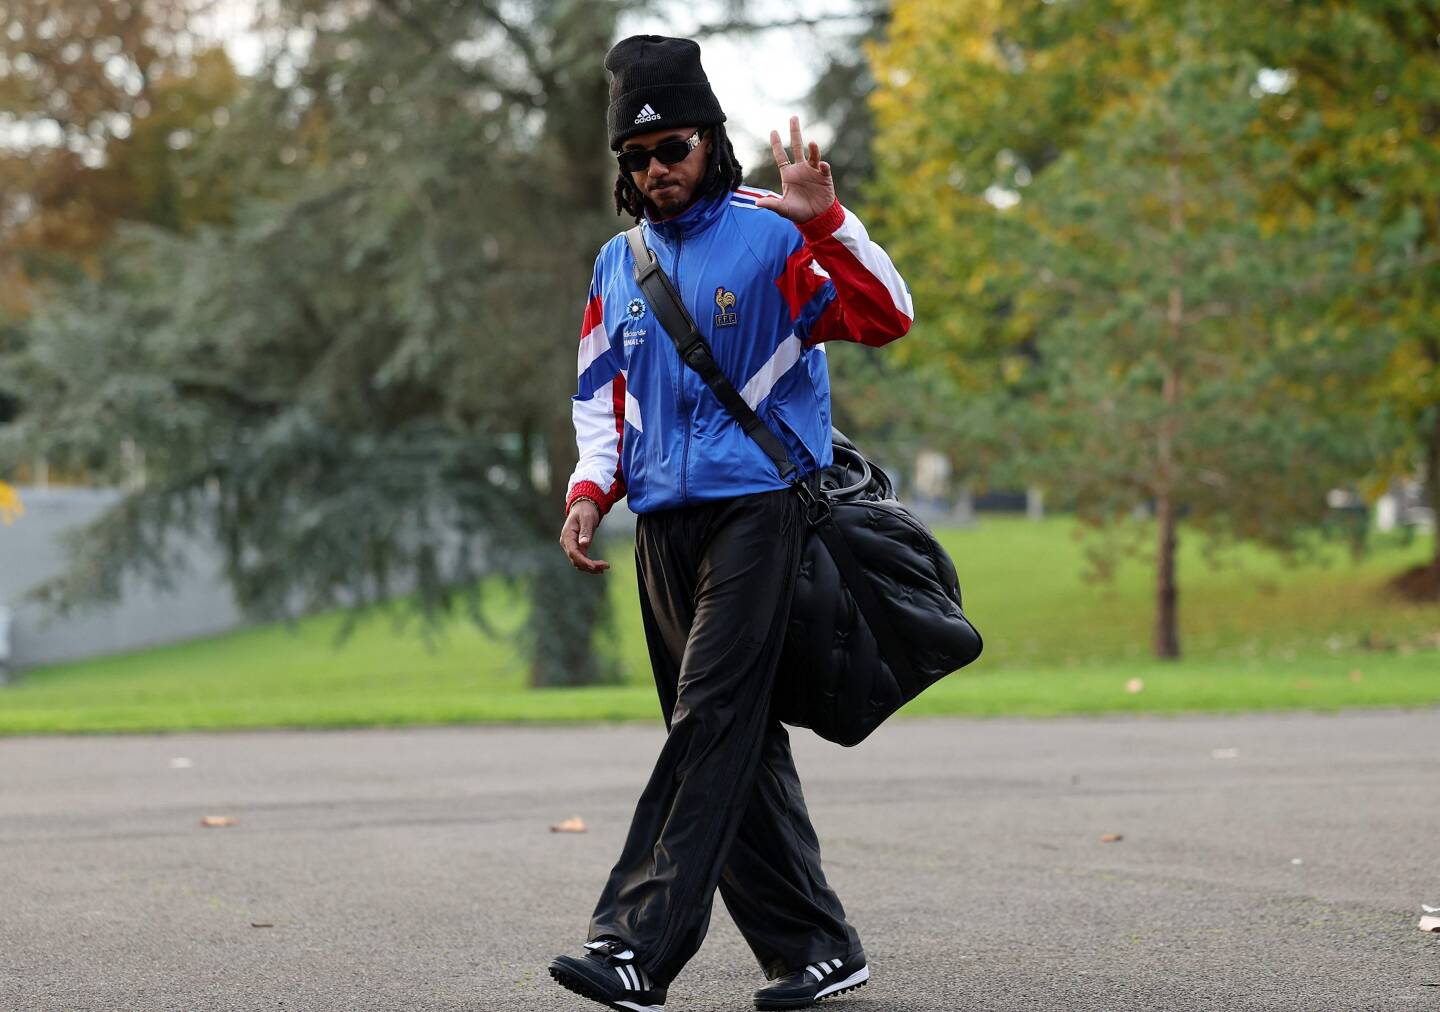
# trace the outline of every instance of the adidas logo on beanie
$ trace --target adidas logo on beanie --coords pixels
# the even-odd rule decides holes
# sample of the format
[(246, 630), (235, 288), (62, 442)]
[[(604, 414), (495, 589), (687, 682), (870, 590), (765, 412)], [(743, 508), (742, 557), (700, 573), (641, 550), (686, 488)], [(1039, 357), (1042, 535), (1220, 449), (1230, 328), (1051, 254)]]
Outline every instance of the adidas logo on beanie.
[(668, 127), (700, 127), (724, 122), (726, 118), (701, 65), (699, 45), (694, 40), (640, 34), (621, 40), (605, 56), (605, 67), (611, 74), (607, 127), (611, 149), (618, 151), (625, 140), (634, 135)]

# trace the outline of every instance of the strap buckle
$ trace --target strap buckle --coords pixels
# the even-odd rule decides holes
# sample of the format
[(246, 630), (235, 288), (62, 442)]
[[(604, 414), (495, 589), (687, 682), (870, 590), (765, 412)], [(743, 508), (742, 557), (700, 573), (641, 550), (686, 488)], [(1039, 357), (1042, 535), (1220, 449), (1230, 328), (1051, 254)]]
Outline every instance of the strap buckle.
[(684, 343), (679, 346), (678, 350), (682, 358), (692, 369), (703, 374), (701, 367), (710, 356), (708, 348), (702, 336), (692, 328), (686, 336)]
[(796, 491), (801, 501), (805, 521), (813, 527), (830, 521), (832, 517), (832, 509), (828, 499), (814, 490), (808, 481), (803, 479), (794, 481), (788, 476), (782, 475)]

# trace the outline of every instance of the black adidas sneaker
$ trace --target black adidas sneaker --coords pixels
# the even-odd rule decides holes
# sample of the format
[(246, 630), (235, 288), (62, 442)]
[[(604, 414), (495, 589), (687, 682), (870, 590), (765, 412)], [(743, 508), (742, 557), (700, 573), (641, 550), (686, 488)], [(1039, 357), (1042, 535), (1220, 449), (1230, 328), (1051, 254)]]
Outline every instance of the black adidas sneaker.
[(559, 984), (573, 992), (621, 1012), (662, 1012), (667, 990), (655, 984), (635, 961), (635, 953), (622, 942), (613, 938), (585, 943), (586, 953), (582, 956), (559, 955), (549, 964), (549, 973)]
[(785, 975), (754, 993), (754, 1002), (757, 1010), (786, 1010), (807, 1008), (819, 1000), (861, 987), (869, 981), (869, 970), (863, 953), (857, 953), (845, 959), (836, 958), (818, 962)]

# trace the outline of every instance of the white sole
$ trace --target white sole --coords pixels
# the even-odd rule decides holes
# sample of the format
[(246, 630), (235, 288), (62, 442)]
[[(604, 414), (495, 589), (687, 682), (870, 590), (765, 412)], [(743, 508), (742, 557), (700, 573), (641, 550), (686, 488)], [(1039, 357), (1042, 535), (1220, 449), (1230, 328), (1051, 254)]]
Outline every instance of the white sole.
[(815, 996), (816, 1000), (836, 991), (856, 985), (869, 979), (868, 965), (861, 968), (845, 980), (835, 983), (817, 992)]

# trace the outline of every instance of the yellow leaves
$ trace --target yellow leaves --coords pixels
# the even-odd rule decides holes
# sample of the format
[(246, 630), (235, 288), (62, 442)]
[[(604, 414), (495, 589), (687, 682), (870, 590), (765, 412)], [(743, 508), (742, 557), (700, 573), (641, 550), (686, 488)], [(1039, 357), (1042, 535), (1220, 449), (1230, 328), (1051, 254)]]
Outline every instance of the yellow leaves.
[(1416, 412), (1440, 399), (1440, 372), (1419, 340), (1408, 340), (1399, 344), (1380, 379), (1382, 394), (1401, 407)]
[(13, 524), (14, 520), (24, 515), (24, 508), (16, 491), (7, 483), (0, 481), (0, 521), (7, 525)]

